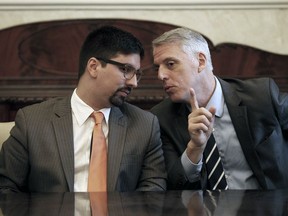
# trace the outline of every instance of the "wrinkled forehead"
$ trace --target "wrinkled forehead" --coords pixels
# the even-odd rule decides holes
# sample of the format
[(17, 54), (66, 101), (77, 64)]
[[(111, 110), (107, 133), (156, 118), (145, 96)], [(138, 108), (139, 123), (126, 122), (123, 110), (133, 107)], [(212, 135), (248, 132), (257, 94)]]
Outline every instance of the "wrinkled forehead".
[(182, 56), (187, 54), (183, 51), (182, 46), (176, 43), (170, 43), (168, 44), (164, 44), (157, 46), (156, 45), (153, 49), (153, 54), (154, 62), (161, 62), (165, 60), (165, 59), (174, 58), (179, 58), (179, 56)]

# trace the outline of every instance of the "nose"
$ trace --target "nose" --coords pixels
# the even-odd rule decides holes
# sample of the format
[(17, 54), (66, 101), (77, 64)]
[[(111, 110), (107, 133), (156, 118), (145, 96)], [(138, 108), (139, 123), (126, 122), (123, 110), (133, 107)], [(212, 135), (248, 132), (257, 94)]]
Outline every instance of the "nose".
[(158, 70), (158, 79), (162, 81), (166, 79), (167, 79), (167, 74), (163, 68), (159, 67)]
[(138, 85), (137, 78), (135, 74), (130, 80), (126, 79), (126, 85), (133, 88), (136, 88)]

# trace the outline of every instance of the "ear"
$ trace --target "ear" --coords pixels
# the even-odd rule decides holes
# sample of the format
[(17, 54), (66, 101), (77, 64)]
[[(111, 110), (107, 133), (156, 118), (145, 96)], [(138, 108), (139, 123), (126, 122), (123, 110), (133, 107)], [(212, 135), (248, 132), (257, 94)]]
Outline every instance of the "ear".
[(89, 59), (87, 63), (87, 70), (90, 76), (94, 78), (97, 78), (98, 71), (97, 69), (100, 64), (100, 62), (95, 58), (93, 57)]
[(204, 54), (200, 52), (198, 55), (198, 59), (199, 63), (198, 72), (200, 73), (206, 66), (206, 58), (205, 54)]

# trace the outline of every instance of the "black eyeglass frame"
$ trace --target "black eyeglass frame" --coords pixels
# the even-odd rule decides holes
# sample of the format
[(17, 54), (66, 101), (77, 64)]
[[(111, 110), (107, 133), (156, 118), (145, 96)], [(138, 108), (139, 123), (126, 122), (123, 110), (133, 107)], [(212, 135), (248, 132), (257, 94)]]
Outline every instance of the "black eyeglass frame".
[(143, 74), (142, 70), (140, 69), (136, 70), (133, 66), (129, 64), (125, 64), (112, 60), (100, 57), (94, 57), (97, 59), (106, 63), (114, 65), (118, 67), (119, 69), (123, 74), (125, 79), (130, 80), (136, 75), (137, 82), (139, 82)]

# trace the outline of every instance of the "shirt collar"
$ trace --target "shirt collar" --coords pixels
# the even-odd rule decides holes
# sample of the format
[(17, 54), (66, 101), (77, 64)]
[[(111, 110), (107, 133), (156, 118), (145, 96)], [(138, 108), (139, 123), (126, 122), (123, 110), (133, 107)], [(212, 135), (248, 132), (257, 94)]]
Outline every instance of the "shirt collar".
[(208, 109), (212, 106), (214, 106), (216, 109), (216, 113), (214, 114), (218, 117), (222, 117), (224, 110), (224, 97), (221, 86), (219, 81), (215, 76), (216, 85), (215, 90), (206, 107), (206, 109)]
[[(72, 111), (74, 115), (79, 126), (81, 126), (90, 116), (92, 112), (94, 112), (93, 108), (92, 108), (83, 101), (77, 94), (75, 89), (73, 92), (71, 99), (71, 105)], [(106, 123), (108, 123), (110, 114), (111, 108), (104, 108), (97, 111), (101, 111), (104, 115), (104, 116)]]

